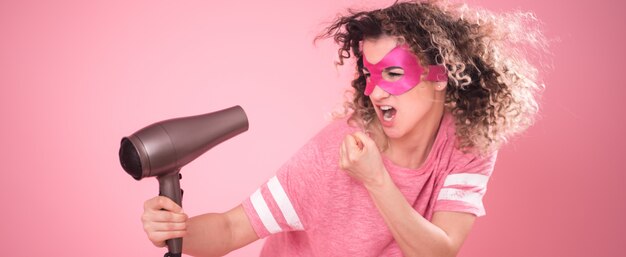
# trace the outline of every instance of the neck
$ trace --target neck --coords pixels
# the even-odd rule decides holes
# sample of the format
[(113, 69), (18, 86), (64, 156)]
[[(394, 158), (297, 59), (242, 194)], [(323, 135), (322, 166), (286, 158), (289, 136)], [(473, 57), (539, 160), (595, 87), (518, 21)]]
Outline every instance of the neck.
[(427, 159), (436, 137), (444, 112), (443, 106), (439, 107), (434, 107), (420, 123), (420, 124), (409, 133), (401, 138), (388, 139), (389, 148), (385, 152), (385, 154), (391, 161), (400, 166), (413, 169), (417, 169), (421, 167)]

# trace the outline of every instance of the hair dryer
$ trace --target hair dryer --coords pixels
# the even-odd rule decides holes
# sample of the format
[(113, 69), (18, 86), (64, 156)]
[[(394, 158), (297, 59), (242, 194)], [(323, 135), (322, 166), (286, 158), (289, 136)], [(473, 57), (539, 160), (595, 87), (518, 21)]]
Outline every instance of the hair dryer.
[[(145, 177), (157, 177), (159, 184), (159, 195), (168, 197), (182, 207), (182, 191), (180, 187), (180, 169), (216, 145), (248, 130), (248, 120), (244, 111), (239, 105), (229, 108), (211, 113), (195, 116), (172, 119), (158, 122), (148, 126), (122, 139), (119, 151), (120, 162), (124, 170), (135, 179), (139, 180)], [(181, 256), (182, 250), (182, 238), (166, 240), (169, 252), (164, 256)]]

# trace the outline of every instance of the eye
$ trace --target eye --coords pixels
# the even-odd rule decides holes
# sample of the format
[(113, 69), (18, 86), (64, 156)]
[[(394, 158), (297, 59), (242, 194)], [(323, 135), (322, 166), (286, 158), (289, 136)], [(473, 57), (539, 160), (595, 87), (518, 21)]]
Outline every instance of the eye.
[(389, 69), (384, 71), (383, 74), (383, 78), (388, 81), (392, 81), (391, 82), (399, 80), (403, 77), (404, 73), (404, 70), (399, 68), (392, 68), (394, 69)]
[(403, 73), (394, 72), (390, 72), (387, 74), (391, 77), (399, 77), (403, 75)]

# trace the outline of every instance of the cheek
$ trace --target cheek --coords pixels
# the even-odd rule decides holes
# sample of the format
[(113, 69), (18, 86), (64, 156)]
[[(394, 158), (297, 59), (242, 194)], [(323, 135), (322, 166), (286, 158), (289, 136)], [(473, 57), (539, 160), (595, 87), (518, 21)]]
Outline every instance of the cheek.
[[(408, 93), (398, 107), (400, 109), (405, 110), (405, 115), (419, 116), (431, 109), (435, 102), (434, 93), (424, 89), (419, 86), (408, 92)], [(418, 91), (416, 92), (412, 90)]]

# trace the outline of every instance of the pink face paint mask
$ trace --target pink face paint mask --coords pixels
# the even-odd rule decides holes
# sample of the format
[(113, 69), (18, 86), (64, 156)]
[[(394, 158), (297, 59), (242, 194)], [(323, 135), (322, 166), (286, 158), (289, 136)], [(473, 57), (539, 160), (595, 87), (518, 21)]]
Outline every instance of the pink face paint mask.
[[(369, 96), (376, 86), (393, 95), (401, 95), (419, 84), (421, 75), (425, 69), (419, 64), (419, 60), (409, 49), (407, 44), (397, 46), (384, 56), (384, 58), (375, 64), (369, 63), (363, 54), (363, 61), (364, 65), (370, 73), (370, 77), (366, 84), (364, 95)], [(444, 65), (428, 65), (429, 72), (424, 80), (438, 82), (447, 81), (447, 71)], [(383, 70), (392, 67), (398, 67), (403, 69), (404, 73), (401, 78), (395, 81), (388, 81), (383, 78)]]

